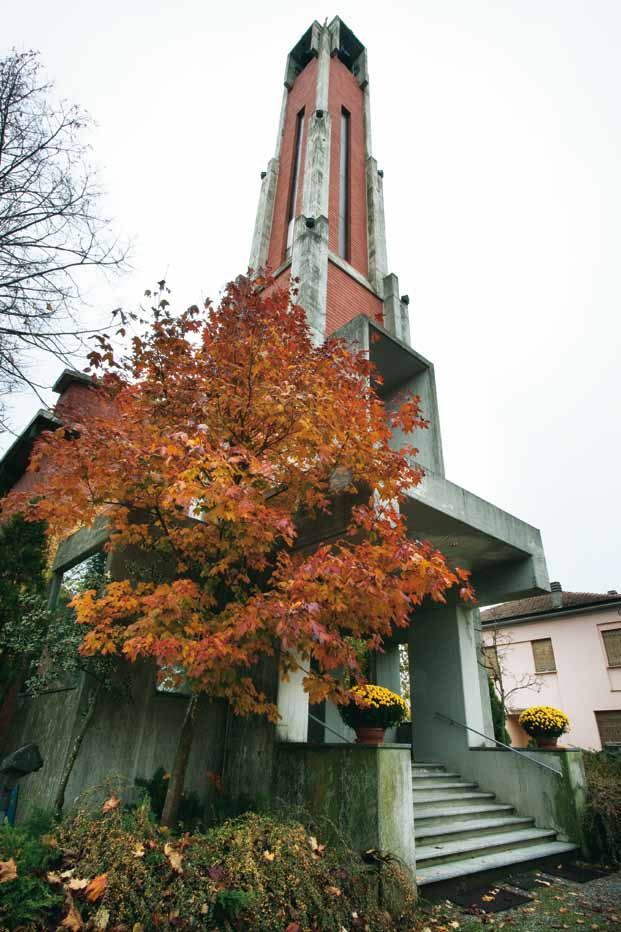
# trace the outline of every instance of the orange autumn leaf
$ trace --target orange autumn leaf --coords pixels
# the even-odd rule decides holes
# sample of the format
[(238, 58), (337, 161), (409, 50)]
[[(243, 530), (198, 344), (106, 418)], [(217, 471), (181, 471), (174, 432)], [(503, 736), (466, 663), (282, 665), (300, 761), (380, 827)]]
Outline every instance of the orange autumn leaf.
[(0, 861), (0, 883), (5, 883), (13, 880), (17, 878), (17, 868), (15, 860), (12, 858), (6, 861)]
[(85, 889), (85, 895), (90, 902), (95, 902), (102, 897), (108, 885), (107, 873), (104, 873), (97, 876), (89, 882)]
[(120, 805), (120, 798), (114, 795), (103, 803), (102, 808), (102, 813), (105, 814), (114, 810)]

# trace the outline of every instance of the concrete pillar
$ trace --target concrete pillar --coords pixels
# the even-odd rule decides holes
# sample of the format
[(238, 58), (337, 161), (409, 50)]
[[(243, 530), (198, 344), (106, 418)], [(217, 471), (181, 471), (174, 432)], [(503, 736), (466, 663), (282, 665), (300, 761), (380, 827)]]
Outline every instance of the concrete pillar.
[(262, 178), (260, 194), (256, 217), (249, 263), (249, 267), (256, 271), (265, 267), (268, 257), (279, 168), (279, 160), (275, 158), (268, 163), (267, 171)]
[(398, 277), (393, 274), (384, 276), (383, 285), (384, 325), (389, 332), (405, 343), (409, 345), (410, 338), (408, 304), (400, 298)]
[(329, 92), (330, 59), (331, 47), (331, 37), (328, 29), (321, 29), (321, 33), (319, 39), (318, 62), (316, 89), (316, 109), (328, 111)]
[(369, 280), (378, 293), (382, 294), (383, 282), (388, 269), (384, 211), (383, 188), (382, 178), (378, 172), (377, 163), (374, 158), (368, 157), (366, 163), (368, 242)]
[(286, 680), (281, 675), (279, 679), (277, 700), (278, 710), (281, 717), (276, 729), (276, 738), (280, 741), (306, 742), (308, 735), (308, 723), (309, 701), (308, 693), (303, 689), (303, 682), (306, 672), (301, 666), (289, 673)]
[[(377, 685), (384, 686), (400, 696), (401, 690), (399, 645), (396, 644), (390, 644), (385, 646), (385, 652), (376, 654), (375, 659), (375, 667), (374, 680)], [(385, 741), (389, 743), (396, 741), (397, 730), (395, 726), (386, 730), (385, 737)]]
[(327, 109), (319, 108), (311, 115), (308, 123), (302, 201), (302, 215), (312, 218), (328, 218), (330, 168), (331, 122), (330, 114)]
[(319, 346), (325, 338), (328, 264), (328, 219), (322, 216), (316, 218), (300, 216), (295, 221), (292, 251), (292, 260), (291, 273), (293, 278), (299, 278), (300, 282), (297, 302), (305, 311), (314, 342)]
[(494, 746), (493, 741), (488, 741), (463, 727), (453, 725), (436, 714), (441, 714), (488, 735), (489, 719), (483, 705), (489, 705), (489, 697), (484, 697), (481, 689), (477, 645), (476, 610), (458, 603), (416, 613), (410, 632), (409, 645), (414, 755), (415, 759), (445, 762), (456, 766), (470, 747)]
[(400, 665), (399, 648), (399, 644), (387, 644), (384, 648), (384, 653), (378, 653), (375, 657), (375, 682), (379, 685), (384, 686), (399, 695), (401, 694)]

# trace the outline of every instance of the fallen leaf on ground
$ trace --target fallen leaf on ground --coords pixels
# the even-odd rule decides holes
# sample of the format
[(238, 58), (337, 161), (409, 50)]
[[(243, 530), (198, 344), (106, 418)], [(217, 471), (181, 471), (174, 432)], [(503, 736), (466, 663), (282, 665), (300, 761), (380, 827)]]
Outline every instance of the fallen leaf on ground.
[(53, 835), (49, 834), (43, 834), (41, 837), (41, 843), (49, 847), (56, 848), (58, 847), (58, 841)]
[(67, 915), (61, 924), (61, 927), (68, 929), (72, 932), (80, 932), (80, 930), (84, 929), (84, 924), (82, 918), (73, 901), (69, 893), (68, 898), (69, 910)]
[(47, 881), (51, 884), (61, 884), (62, 880), (60, 874), (53, 872), (48, 872), (46, 876)]
[(143, 843), (137, 843), (134, 848), (132, 853), (135, 858), (139, 858), (143, 857), (145, 853), (145, 848)]
[(107, 888), (108, 884), (107, 874), (105, 873), (94, 877), (88, 884), (85, 889), (85, 895), (90, 902), (94, 902), (100, 898)]
[(309, 842), (312, 852), (315, 857), (321, 857), (324, 851), (326, 846), (319, 844), (315, 836), (309, 836)]
[(93, 929), (97, 932), (103, 932), (107, 929), (110, 917), (109, 910), (102, 906), (98, 909), (93, 918)]
[(326, 888), (326, 892), (331, 895), (337, 897), (341, 896), (341, 890), (338, 888), (334, 886), (329, 886), (327, 887)]
[(6, 861), (0, 861), (0, 883), (8, 882), (17, 878), (17, 869), (15, 860), (12, 858)]
[(120, 798), (116, 796), (112, 796), (104, 802), (102, 808), (102, 813), (105, 814), (116, 809), (120, 804)]
[(180, 874), (182, 871), (181, 865), (182, 859), (181, 853), (173, 848), (172, 844), (166, 842), (164, 849), (164, 853), (174, 871)]
[(89, 885), (89, 880), (87, 879), (71, 878), (67, 885), (70, 890), (75, 891), (79, 891), (84, 889)]
[(263, 859), (269, 862), (273, 862), (275, 858), (275, 853), (268, 851), (270, 850), (267, 850), (263, 851)]

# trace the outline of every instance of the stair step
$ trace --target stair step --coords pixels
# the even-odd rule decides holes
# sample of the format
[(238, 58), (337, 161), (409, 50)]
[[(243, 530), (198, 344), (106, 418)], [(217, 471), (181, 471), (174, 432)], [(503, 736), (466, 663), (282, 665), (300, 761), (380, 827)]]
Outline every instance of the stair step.
[(459, 823), (466, 820), (470, 820), (476, 815), (491, 817), (495, 814), (499, 816), (504, 816), (514, 811), (514, 807), (509, 804), (488, 804), (474, 805), (464, 807), (453, 806), (444, 808), (440, 807), (415, 809), (415, 827), (422, 823), (425, 828), (432, 825), (445, 824), (447, 819)]
[(426, 762), (412, 761), (412, 768), (436, 768), (445, 769), (445, 764), (437, 762)]
[(532, 826), (534, 821), (532, 818), (513, 816), (514, 817), (470, 819), (455, 823), (451, 818), (442, 824), (428, 826), (423, 822), (423, 827), (415, 828), (416, 842), (424, 838), (426, 846), (432, 844), (437, 840), (440, 842), (452, 840), (452, 838), (482, 836), (510, 828), (516, 829)]
[(468, 790), (476, 788), (479, 784), (459, 781), (450, 781), (448, 782), (439, 782), (432, 785), (413, 786), (413, 792), (440, 791), (459, 789)]
[(414, 789), (415, 789), (422, 785), (427, 785), (431, 786), (442, 780), (456, 781), (460, 779), (460, 774), (456, 773), (438, 772), (428, 772), (418, 773), (412, 772), (412, 784)]
[(542, 843), (547, 840), (551, 841), (556, 838), (556, 830), (532, 828), (519, 831), (502, 832), (495, 834), (451, 841), (430, 845), (424, 845), (416, 848), (416, 861), (423, 866), (476, 857), (494, 849), (509, 849), (514, 850), (528, 846)]
[(481, 802), (484, 800), (491, 800), (495, 798), (495, 794), (491, 793), (477, 792), (442, 794), (437, 796), (433, 795), (417, 796), (414, 801), (415, 813), (415, 820), (417, 816), (416, 809), (417, 806), (425, 806), (435, 803), (451, 805), (458, 805), (466, 801), (471, 800), (475, 802)]
[(537, 861), (548, 857), (564, 855), (577, 850), (577, 846), (570, 843), (560, 842), (550, 842), (545, 844), (535, 845), (469, 858), (465, 860), (448, 862), (427, 867), (417, 868), (416, 875), (417, 885), (424, 886), (464, 876), (511, 866), (530, 861)]

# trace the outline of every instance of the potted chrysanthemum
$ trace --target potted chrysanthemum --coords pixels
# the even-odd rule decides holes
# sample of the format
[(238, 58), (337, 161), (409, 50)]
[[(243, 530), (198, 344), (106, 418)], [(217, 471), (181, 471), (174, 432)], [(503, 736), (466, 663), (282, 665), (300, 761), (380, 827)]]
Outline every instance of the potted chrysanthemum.
[(383, 743), (385, 730), (400, 723), (408, 714), (408, 706), (403, 698), (385, 687), (372, 684), (367, 684), (351, 688), (352, 698), (349, 703), (338, 707), (344, 723), (356, 731), (357, 743), (374, 745)]
[(534, 738), (540, 748), (551, 748), (556, 747), (559, 737), (567, 731), (570, 723), (566, 714), (560, 710), (549, 706), (535, 706), (528, 708), (521, 713), (518, 720), (520, 725), (528, 735)]

